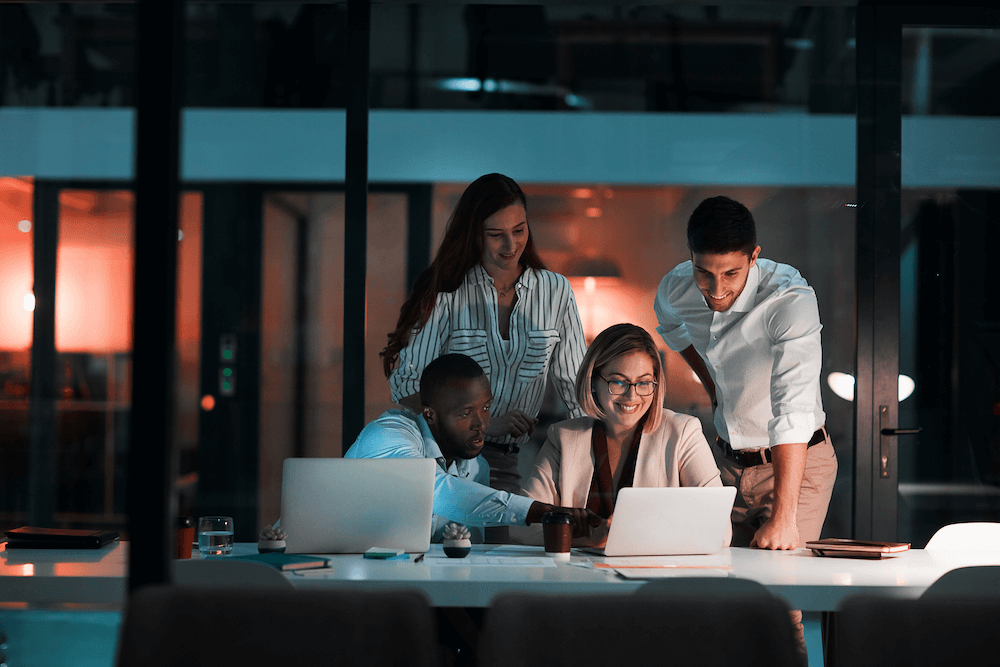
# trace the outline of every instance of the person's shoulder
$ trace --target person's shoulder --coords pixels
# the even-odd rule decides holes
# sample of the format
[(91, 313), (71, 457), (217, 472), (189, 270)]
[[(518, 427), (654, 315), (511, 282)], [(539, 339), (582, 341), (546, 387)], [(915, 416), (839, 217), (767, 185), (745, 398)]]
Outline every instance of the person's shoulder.
[(660, 431), (670, 430), (679, 432), (693, 427), (701, 429), (701, 422), (697, 417), (687, 414), (674, 411), (668, 408), (661, 408), (661, 420), (658, 429)]
[(758, 258), (757, 263), (760, 277), (759, 284), (773, 291), (788, 289), (811, 288), (798, 269), (790, 265), (763, 258)]
[(364, 429), (400, 429), (411, 430), (419, 434), (420, 430), (418, 420), (418, 415), (407, 409), (402, 408), (388, 410), (367, 425)]
[(562, 437), (572, 437), (572, 435), (592, 430), (596, 420), (592, 417), (588, 416), (582, 416), (565, 420), (554, 423), (549, 426), (549, 433)]
[(566, 276), (546, 269), (538, 269), (527, 267), (524, 271), (525, 282), (529, 288), (536, 286), (540, 286), (544, 289), (552, 289), (567, 290), (571, 289), (569, 280)]
[(659, 289), (662, 293), (665, 289), (670, 290), (693, 283), (693, 267), (691, 259), (682, 262), (665, 274), (660, 283)]

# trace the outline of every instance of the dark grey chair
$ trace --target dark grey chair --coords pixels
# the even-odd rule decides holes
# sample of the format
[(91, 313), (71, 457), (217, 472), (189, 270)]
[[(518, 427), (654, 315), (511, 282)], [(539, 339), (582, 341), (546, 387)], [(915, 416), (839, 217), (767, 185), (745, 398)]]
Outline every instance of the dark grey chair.
[(1000, 600), (1000, 566), (972, 566), (959, 568), (945, 573), (926, 590), (920, 598), (925, 599), (941, 599), (959, 597), (987, 597)]
[(1000, 665), (1000, 651), (997, 647), (996, 632), (1000, 622), (1000, 600), (981, 597), (970, 597), (962, 599), (929, 599), (907, 600), (861, 597), (846, 600), (839, 609), (836, 630), (837, 666), (854, 667), (911, 667), (953, 665)]
[(426, 598), (416, 591), (315, 591), (221, 587), (152, 586), (140, 590), (129, 599), (120, 639), (117, 667), (218, 667), (222, 665), (272, 665), (314, 667), (328, 664), (342, 666), (367, 665), (421, 667), (440, 667), (435, 618)]
[[(520, 593), (499, 596), (488, 610), (478, 652), (481, 667), (516, 665), (555, 667), (601, 667), (669, 665), (677, 667), (725, 667), (729, 666), (792, 667), (799, 664), (787, 605), (770, 594), (741, 592), (734, 595), (651, 590), (638, 594), (551, 595)], [(670, 588), (660, 584), (653, 588)]]

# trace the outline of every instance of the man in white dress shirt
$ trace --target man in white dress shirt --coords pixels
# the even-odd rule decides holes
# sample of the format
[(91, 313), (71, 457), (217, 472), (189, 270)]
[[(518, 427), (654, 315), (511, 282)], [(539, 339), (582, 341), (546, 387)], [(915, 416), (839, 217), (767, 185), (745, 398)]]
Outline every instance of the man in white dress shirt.
[(826, 430), (820, 393), (821, 351), (819, 312), (815, 293), (794, 267), (759, 258), (754, 219), (747, 207), (724, 196), (704, 200), (692, 214), (687, 228), (691, 260), (680, 264), (663, 278), (656, 297), (657, 330), (670, 348), (680, 352), (702, 382), (712, 401), (718, 440), (714, 449), (724, 484), (739, 488), (733, 513), (733, 546), (750, 546), (768, 549), (793, 549), (820, 537), (836, 476), (837, 460)]

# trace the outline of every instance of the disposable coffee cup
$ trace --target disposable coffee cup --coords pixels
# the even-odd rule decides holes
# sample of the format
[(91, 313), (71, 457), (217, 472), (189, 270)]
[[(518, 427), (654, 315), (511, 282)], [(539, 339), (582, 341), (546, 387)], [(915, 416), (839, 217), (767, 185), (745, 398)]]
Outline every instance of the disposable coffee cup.
[(572, 518), (569, 512), (556, 511), (545, 513), (540, 520), (543, 526), (544, 551), (546, 556), (560, 560), (569, 560), (572, 537)]
[(188, 516), (176, 517), (176, 559), (190, 559), (192, 556), (192, 549), (195, 536), (195, 518)]

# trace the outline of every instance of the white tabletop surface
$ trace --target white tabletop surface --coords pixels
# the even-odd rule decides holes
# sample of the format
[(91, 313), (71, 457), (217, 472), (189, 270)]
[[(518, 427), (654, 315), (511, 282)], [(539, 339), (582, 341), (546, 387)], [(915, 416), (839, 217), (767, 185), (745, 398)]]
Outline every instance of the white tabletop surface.
[[(630, 573), (648, 572), (652, 576), (735, 576), (759, 581), (794, 607), (806, 611), (835, 610), (843, 599), (853, 594), (874, 594), (914, 599), (946, 571), (967, 565), (1000, 565), (1000, 552), (984, 552), (911, 550), (883, 560), (821, 558), (804, 549), (783, 552), (731, 547), (714, 556), (673, 557), (661, 559), (661, 564), (702, 565), (724, 565), (720, 568), (681, 568), (630, 569)], [(286, 574), (297, 588), (333, 587), (367, 589), (410, 587), (422, 590), (435, 606), (487, 607), (495, 595), (509, 590), (566, 593), (635, 591), (644, 581), (623, 578), (614, 570), (593, 567), (606, 559), (574, 553), (571, 562), (548, 567), (483, 564), (467, 561), (444, 560), (440, 545), (434, 545), (421, 563), (411, 556), (406, 560), (383, 561), (364, 559), (359, 555), (332, 555), (330, 569), (308, 574)], [(121, 603), (127, 594), (128, 543), (118, 543), (96, 550), (36, 550), (0, 548), (0, 602), (53, 603)], [(541, 550), (495, 551), (491, 545), (474, 546), (472, 557), (488, 555), (534, 559), (542, 556)], [(254, 544), (238, 544), (234, 553), (255, 553)]]

